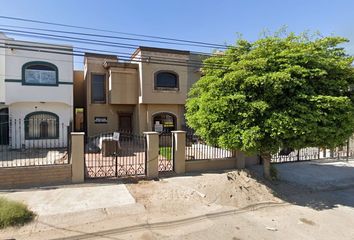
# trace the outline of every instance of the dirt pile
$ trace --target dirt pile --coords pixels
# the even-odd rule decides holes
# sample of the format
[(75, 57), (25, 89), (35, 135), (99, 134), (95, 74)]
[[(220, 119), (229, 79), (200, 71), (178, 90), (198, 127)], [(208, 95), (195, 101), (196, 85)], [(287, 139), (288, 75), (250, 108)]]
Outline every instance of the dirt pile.
[(144, 181), (137, 184), (127, 184), (128, 188), (138, 202), (144, 205), (147, 211), (154, 212), (163, 215), (176, 215), (196, 213), (205, 212), (205, 210), (210, 210), (217, 209), (224, 206), (231, 206), (239, 208), (249, 205), (264, 202), (280, 202), (280, 200), (273, 195), (270, 189), (256, 179), (251, 176), (248, 170), (237, 170), (233, 171), (216, 173), (206, 173), (199, 175), (174, 177), (161, 179), (158, 181)]
[(280, 200), (273, 196), (272, 191), (262, 183), (251, 176), (248, 170), (236, 170), (234, 171), (226, 172), (218, 174), (204, 174), (193, 179), (187, 183), (191, 187), (195, 188), (199, 192), (205, 194), (205, 200), (210, 204), (216, 204), (230, 206), (241, 207), (262, 202), (277, 202)]

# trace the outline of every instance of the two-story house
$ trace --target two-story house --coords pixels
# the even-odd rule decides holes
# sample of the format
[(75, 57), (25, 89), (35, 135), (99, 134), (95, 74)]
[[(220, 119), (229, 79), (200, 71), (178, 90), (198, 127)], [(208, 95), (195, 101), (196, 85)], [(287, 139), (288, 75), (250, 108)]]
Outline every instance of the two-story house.
[[(85, 53), (83, 74), (75, 71), (75, 91), (82, 95), (75, 103), (75, 109), (84, 109), (84, 123), (88, 136), (93, 136), (105, 132), (120, 130), (136, 133), (141, 133), (145, 131), (152, 131), (165, 132), (182, 129), (185, 125), (184, 114), (185, 110), (184, 105), (186, 101), (188, 91), (192, 84), (200, 78), (200, 73), (198, 64), (189, 64), (191, 60), (195, 63), (200, 60), (200, 56), (192, 54), (188, 51), (146, 47), (140, 47), (132, 54), (130, 62), (121, 62), (116, 56), (91, 53)], [(78, 111), (76, 118), (76, 126), (82, 125), (80, 121), (82, 114)], [(84, 103), (77, 103), (81, 98), (85, 99)]]
[(66, 146), (67, 140), (67, 128), (72, 120), (73, 110), (73, 59), (71, 46), (48, 44), (15, 40), (7, 37), (3, 34), (0, 34), (0, 140), (0, 145), (10, 145), (11, 148), (20, 148), (40, 146), (55, 147), (62, 146)]

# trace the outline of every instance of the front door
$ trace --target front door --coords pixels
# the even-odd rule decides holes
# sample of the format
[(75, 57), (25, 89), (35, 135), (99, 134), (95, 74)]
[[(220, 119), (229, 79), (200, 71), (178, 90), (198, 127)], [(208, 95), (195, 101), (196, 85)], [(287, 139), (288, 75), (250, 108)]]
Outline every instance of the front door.
[(9, 141), (9, 123), (8, 108), (6, 108), (0, 110), (0, 145), (8, 145)]
[(126, 132), (132, 132), (132, 114), (130, 113), (120, 113), (119, 116), (119, 130), (122, 130)]

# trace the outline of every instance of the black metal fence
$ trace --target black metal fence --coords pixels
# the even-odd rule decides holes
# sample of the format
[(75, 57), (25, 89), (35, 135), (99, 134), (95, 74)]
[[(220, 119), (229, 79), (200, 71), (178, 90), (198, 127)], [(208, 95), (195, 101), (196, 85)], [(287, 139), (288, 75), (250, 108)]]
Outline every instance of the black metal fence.
[(85, 178), (101, 178), (122, 177), (146, 175), (146, 137), (142, 135), (137, 135), (127, 132), (119, 132), (100, 134), (96, 136), (86, 138), (85, 147)]
[(0, 122), (0, 137), (1, 141), (0, 146), (0, 167), (12, 167), (33, 166), (42, 165), (65, 164), (69, 163), (69, 146), (68, 142), (70, 138), (67, 136), (70, 132), (70, 127), (52, 119), (36, 119), (36, 121), (28, 121), (21, 119), (13, 119), (6, 122)]
[(188, 133), (187, 131), (186, 138), (186, 160), (195, 160), (216, 159), (221, 159), (230, 158), (234, 156), (233, 152), (229, 150), (226, 150), (216, 146), (211, 146), (206, 143), (196, 135), (193, 133)]
[(276, 154), (272, 156), (272, 162), (275, 163), (298, 162), (299, 161), (322, 160), (329, 159), (336, 160), (334, 159), (341, 160), (339, 159), (345, 160), (354, 159), (354, 147), (351, 141), (349, 140), (346, 145), (332, 149), (327, 149), (315, 147), (312, 147), (295, 150), (291, 149), (282, 149)]
[(160, 133), (159, 138), (159, 145), (158, 166), (158, 171), (161, 172), (167, 172), (174, 171), (174, 152), (173, 147), (174, 141), (172, 137), (172, 133), (168, 132), (163, 132), (165, 133)]

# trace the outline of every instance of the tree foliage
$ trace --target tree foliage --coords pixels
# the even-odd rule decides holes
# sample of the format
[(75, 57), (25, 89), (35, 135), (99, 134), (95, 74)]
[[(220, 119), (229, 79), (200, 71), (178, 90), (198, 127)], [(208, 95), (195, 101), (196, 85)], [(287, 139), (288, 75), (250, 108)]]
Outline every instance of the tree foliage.
[(241, 40), (221, 54), (216, 55), (205, 60), (203, 70), (204, 75), (190, 90), (186, 106), (186, 117), (188, 125), (199, 135), (210, 144), (215, 144), (228, 149), (237, 149), (250, 153), (259, 153), (269, 155), (285, 147), (297, 149), (307, 147), (321, 147), (332, 148), (342, 144), (352, 135), (354, 128), (354, 111), (353, 98), (350, 90), (354, 83), (354, 72), (352, 66), (353, 58), (347, 55), (340, 45), (348, 40), (340, 37), (321, 37), (310, 39), (303, 35), (288, 34), (286, 37), (272, 36), (265, 37), (254, 42)]

